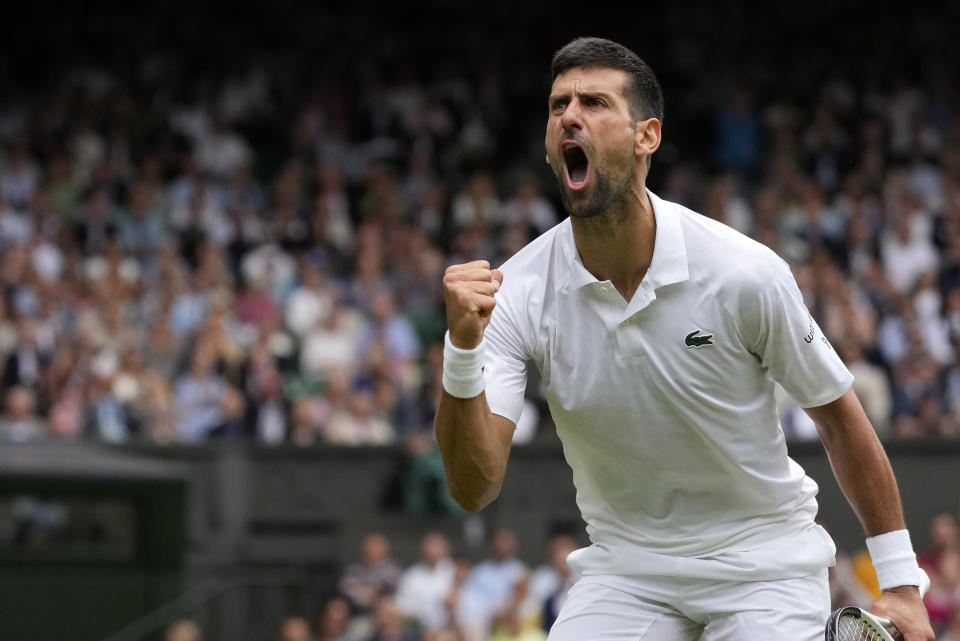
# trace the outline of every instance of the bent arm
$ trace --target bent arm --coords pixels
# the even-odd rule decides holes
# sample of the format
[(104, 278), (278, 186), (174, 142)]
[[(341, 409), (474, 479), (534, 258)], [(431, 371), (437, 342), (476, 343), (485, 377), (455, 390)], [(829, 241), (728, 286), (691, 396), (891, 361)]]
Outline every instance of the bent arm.
[(484, 393), (469, 399), (455, 398), (443, 390), (439, 403), (435, 423), (435, 430), (446, 473), (447, 483), (452, 496), (464, 509), (474, 512), (479, 511), (493, 501), (500, 493), (504, 478), (515, 426), (509, 419), (491, 413)]
[(887, 456), (854, 391), (851, 387), (837, 400), (822, 406), (805, 409), (816, 425), (838, 484), (857, 515), (867, 536), (875, 536), (884, 533), (905, 528), (900, 498), (895, 478)]

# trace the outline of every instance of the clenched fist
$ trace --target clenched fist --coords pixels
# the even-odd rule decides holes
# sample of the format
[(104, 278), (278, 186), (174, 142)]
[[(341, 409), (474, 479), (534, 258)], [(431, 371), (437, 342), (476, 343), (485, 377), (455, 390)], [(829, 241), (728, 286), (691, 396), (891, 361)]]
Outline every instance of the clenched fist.
[(447, 268), (443, 280), (443, 287), (450, 338), (454, 346), (463, 349), (472, 349), (479, 345), (496, 303), (494, 297), (503, 280), (503, 273), (496, 269), (491, 269), (488, 261), (479, 260), (464, 264), (454, 265)]

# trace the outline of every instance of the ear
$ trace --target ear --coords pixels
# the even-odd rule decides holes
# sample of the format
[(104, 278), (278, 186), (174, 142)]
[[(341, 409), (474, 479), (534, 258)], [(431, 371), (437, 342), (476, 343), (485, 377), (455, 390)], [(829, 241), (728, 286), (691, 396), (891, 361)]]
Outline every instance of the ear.
[(642, 157), (648, 156), (654, 153), (660, 145), (661, 137), (661, 124), (659, 120), (655, 118), (650, 118), (645, 120), (638, 120), (635, 126), (634, 147), (635, 156)]

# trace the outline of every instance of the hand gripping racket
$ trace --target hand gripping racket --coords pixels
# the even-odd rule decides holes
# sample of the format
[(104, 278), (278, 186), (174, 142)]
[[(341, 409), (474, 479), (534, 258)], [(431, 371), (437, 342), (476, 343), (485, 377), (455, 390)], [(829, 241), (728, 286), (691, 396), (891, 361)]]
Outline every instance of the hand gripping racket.
[[(848, 606), (833, 611), (826, 624), (825, 641), (902, 641), (902, 636), (897, 628), (888, 620), (872, 614), (858, 607)], [(921, 584), (918, 589), (922, 598), (930, 588), (930, 581), (926, 573), (921, 569)]]

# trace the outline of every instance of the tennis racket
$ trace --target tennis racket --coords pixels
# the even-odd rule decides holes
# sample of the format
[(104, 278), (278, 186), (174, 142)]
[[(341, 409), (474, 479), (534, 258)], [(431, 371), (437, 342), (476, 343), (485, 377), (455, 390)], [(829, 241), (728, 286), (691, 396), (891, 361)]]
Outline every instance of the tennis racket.
[[(827, 622), (825, 633), (825, 641), (902, 641), (902, 636), (897, 628), (887, 619), (876, 616), (858, 607), (848, 606), (833, 611)], [(926, 573), (921, 569), (921, 584), (919, 588), (921, 597), (925, 595), (930, 586), (930, 581)]]

